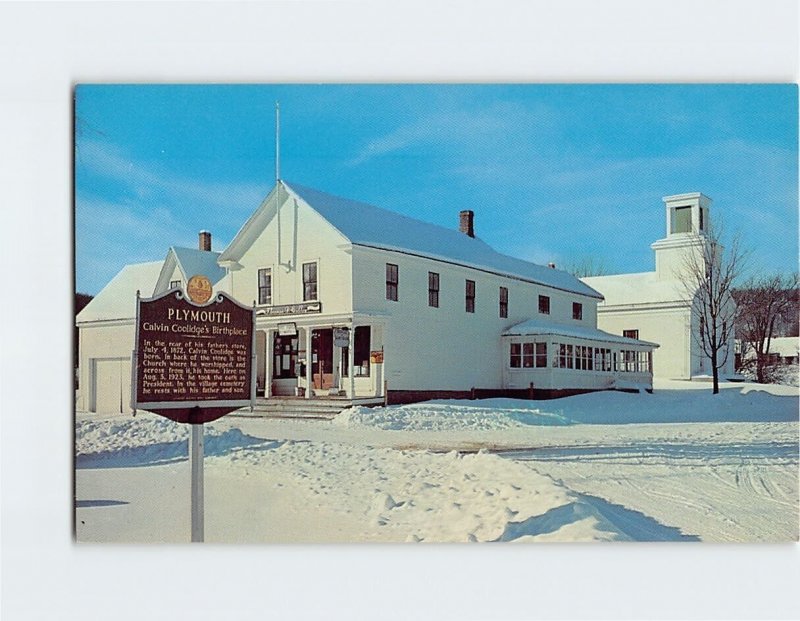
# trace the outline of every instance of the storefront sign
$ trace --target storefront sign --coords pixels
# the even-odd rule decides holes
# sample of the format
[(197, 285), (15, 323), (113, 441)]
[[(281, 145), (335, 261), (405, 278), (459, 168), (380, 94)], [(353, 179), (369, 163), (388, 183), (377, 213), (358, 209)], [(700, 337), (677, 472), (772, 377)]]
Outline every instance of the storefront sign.
[(349, 333), (349, 329), (345, 328), (333, 328), (333, 333), (334, 345), (338, 347), (349, 347), (350, 337)]
[(307, 302), (303, 303), (286, 305), (267, 306), (259, 309), (256, 314), (263, 316), (274, 316), (297, 315), (316, 313), (321, 313), (322, 309), (321, 302)]
[(297, 336), (297, 331), (296, 324), (292, 322), (293, 323), (282, 323), (277, 326), (279, 336)]
[(153, 299), (137, 299), (137, 334), (133, 368), (134, 374), (132, 408), (151, 411), (176, 421), (197, 424), (211, 421), (233, 410), (252, 405), (254, 401), (253, 357), (254, 325), (253, 309), (241, 305), (222, 292), (206, 305), (192, 304), (179, 290), (171, 290)]
[(379, 364), (383, 363), (384, 359), (384, 354), (383, 350), (379, 350), (375, 351), (370, 351), (370, 362), (374, 364)]

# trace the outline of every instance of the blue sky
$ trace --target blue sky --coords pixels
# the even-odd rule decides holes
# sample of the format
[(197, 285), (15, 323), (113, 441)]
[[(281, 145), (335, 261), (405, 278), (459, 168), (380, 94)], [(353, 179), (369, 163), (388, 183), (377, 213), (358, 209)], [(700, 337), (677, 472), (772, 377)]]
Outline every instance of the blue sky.
[(652, 242), (664, 236), (663, 195), (700, 191), (714, 199), (712, 217), (722, 219), (727, 233), (740, 232), (745, 246), (753, 250), (752, 266), (769, 271), (795, 271), (798, 259), (797, 88), (791, 85), (83, 85), (77, 87), (75, 104), (76, 290), (94, 295), (127, 263), (162, 259), (171, 245), (196, 247), (198, 230), (212, 230), (215, 250), (222, 250), (274, 184), (274, 104), (281, 105), (281, 175), (284, 179), (376, 205), (455, 229), (460, 209), (474, 209), (477, 235), (502, 252), (537, 262), (565, 265), (593, 256), (612, 273), (653, 270)]

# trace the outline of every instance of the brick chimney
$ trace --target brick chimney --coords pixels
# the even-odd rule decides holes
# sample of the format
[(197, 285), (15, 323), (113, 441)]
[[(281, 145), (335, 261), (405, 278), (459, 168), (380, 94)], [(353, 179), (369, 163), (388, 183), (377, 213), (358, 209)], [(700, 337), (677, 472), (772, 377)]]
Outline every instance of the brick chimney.
[(199, 232), (199, 250), (204, 251), (211, 251), (211, 233), (204, 230)]
[(471, 210), (462, 210), (459, 215), (459, 231), (473, 238), (475, 237), (474, 228), (474, 212)]

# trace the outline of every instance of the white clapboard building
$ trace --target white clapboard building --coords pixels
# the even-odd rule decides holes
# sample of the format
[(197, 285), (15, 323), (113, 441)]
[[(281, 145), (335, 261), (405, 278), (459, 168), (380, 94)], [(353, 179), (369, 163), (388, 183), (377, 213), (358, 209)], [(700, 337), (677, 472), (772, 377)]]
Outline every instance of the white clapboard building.
[[(711, 199), (700, 193), (688, 193), (664, 197), (666, 236), (651, 245), (655, 256), (655, 271), (583, 278), (584, 282), (604, 295), (604, 301), (598, 305), (598, 326), (607, 332), (657, 343), (659, 347), (654, 354), (653, 370), (655, 377), (687, 379), (712, 375), (711, 361), (703, 352), (697, 337), (700, 329), (700, 318), (681, 273), (688, 253), (700, 253), (707, 240), (706, 234), (711, 222)], [(731, 328), (727, 359), (720, 371), (720, 378), (734, 377), (734, 330)]]
[(430, 224), (369, 205), (280, 180), (222, 253), (212, 252), (210, 235), (201, 232), (200, 251), (171, 247), (164, 261), (127, 266), (77, 316), (80, 338), (80, 408), (94, 411), (125, 410), (130, 392), (130, 358), (133, 347), (136, 290), (146, 297), (173, 287), (183, 287), (194, 273), (208, 276), (216, 291), (224, 291), (256, 309), (257, 394), (261, 397), (343, 398), (355, 402), (408, 402), (433, 398), (489, 396), (552, 397), (604, 389), (652, 388), (653, 343), (597, 330), (597, 308), (603, 297), (593, 288), (566, 272), (501, 255), (475, 236), (473, 212), (460, 212), (458, 230)]

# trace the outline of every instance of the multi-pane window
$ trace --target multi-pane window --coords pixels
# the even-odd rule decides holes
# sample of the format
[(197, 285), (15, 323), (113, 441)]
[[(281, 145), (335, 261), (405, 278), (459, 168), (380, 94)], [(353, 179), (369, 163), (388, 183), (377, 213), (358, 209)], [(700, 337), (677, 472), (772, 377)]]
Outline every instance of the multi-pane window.
[(543, 368), (547, 367), (547, 343), (543, 342), (537, 342), (535, 345), (535, 366), (538, 368)]
[(466, 280), (465, 293), (465, 308), (466, 312), (471, 313), (475, 313), (475, 281), (470, 280)]
[(623, 330), (623, 337), (628, 338), (634, 339), (638, 339), (639, 337), (639, 333), (638, 329), (632, 329), (630, 330)]
[(439, 284), (440, 279), (438, 273), (430, 272), (428, 274), (428, 304), (432, 307), (439, 307)]
[(550, 296), (538, 295), (538, 307), (539, 313), (544, 314), (550, 314)]
[(576, 357), (575, 368), (581, 370), (593, 370), (593, 354), (591, 346), (578, 345), (575, 348)]
[(512, 343), (510, 346), (510, 357), (509, 366), (513, 368), (547, 368), (547, 343), (538, 343), (528, 342), (526, 343)]
[(582, 320), (582, 304), (575, 302), (572, 305), (572, 316), (574, 320)]
[(499, 316), (502, 318), (508, 318), (508, 289), (505, 287), (499, 287)]
[(524, 368), (533, 368), (534, 364), (534, 343), (523, 343), (522, 356), (522, 363)]
[(181, 286), (181, 280), (171, 280), (169, 284), (169, 289), (173, 289), (180, 288)]
[(258, 304), (263, 305), (272, 305), (272, 293), (271, 270), (270, 268), (262, 268), (258, 270)]
[(386, 300), (398, 301), (398, 289), (399, 275), (398, 266), (394, 264), (386, 263)]
[(558, 353), (554, 361), (557, 368), (566, 368), (570, 369), (574, 368), (573, 349), (573, 345), (569, 344), (562, 344), (558, 344)]
[(304, 301), (313, 300), (317, 299), (318, 292), (317, 269), (317, 262), (303, 263), (303, 297)]
[(609, 348), (595, 348), (595, 352), (594, 369), (600, 371), (611, 371), (611, 352)]

